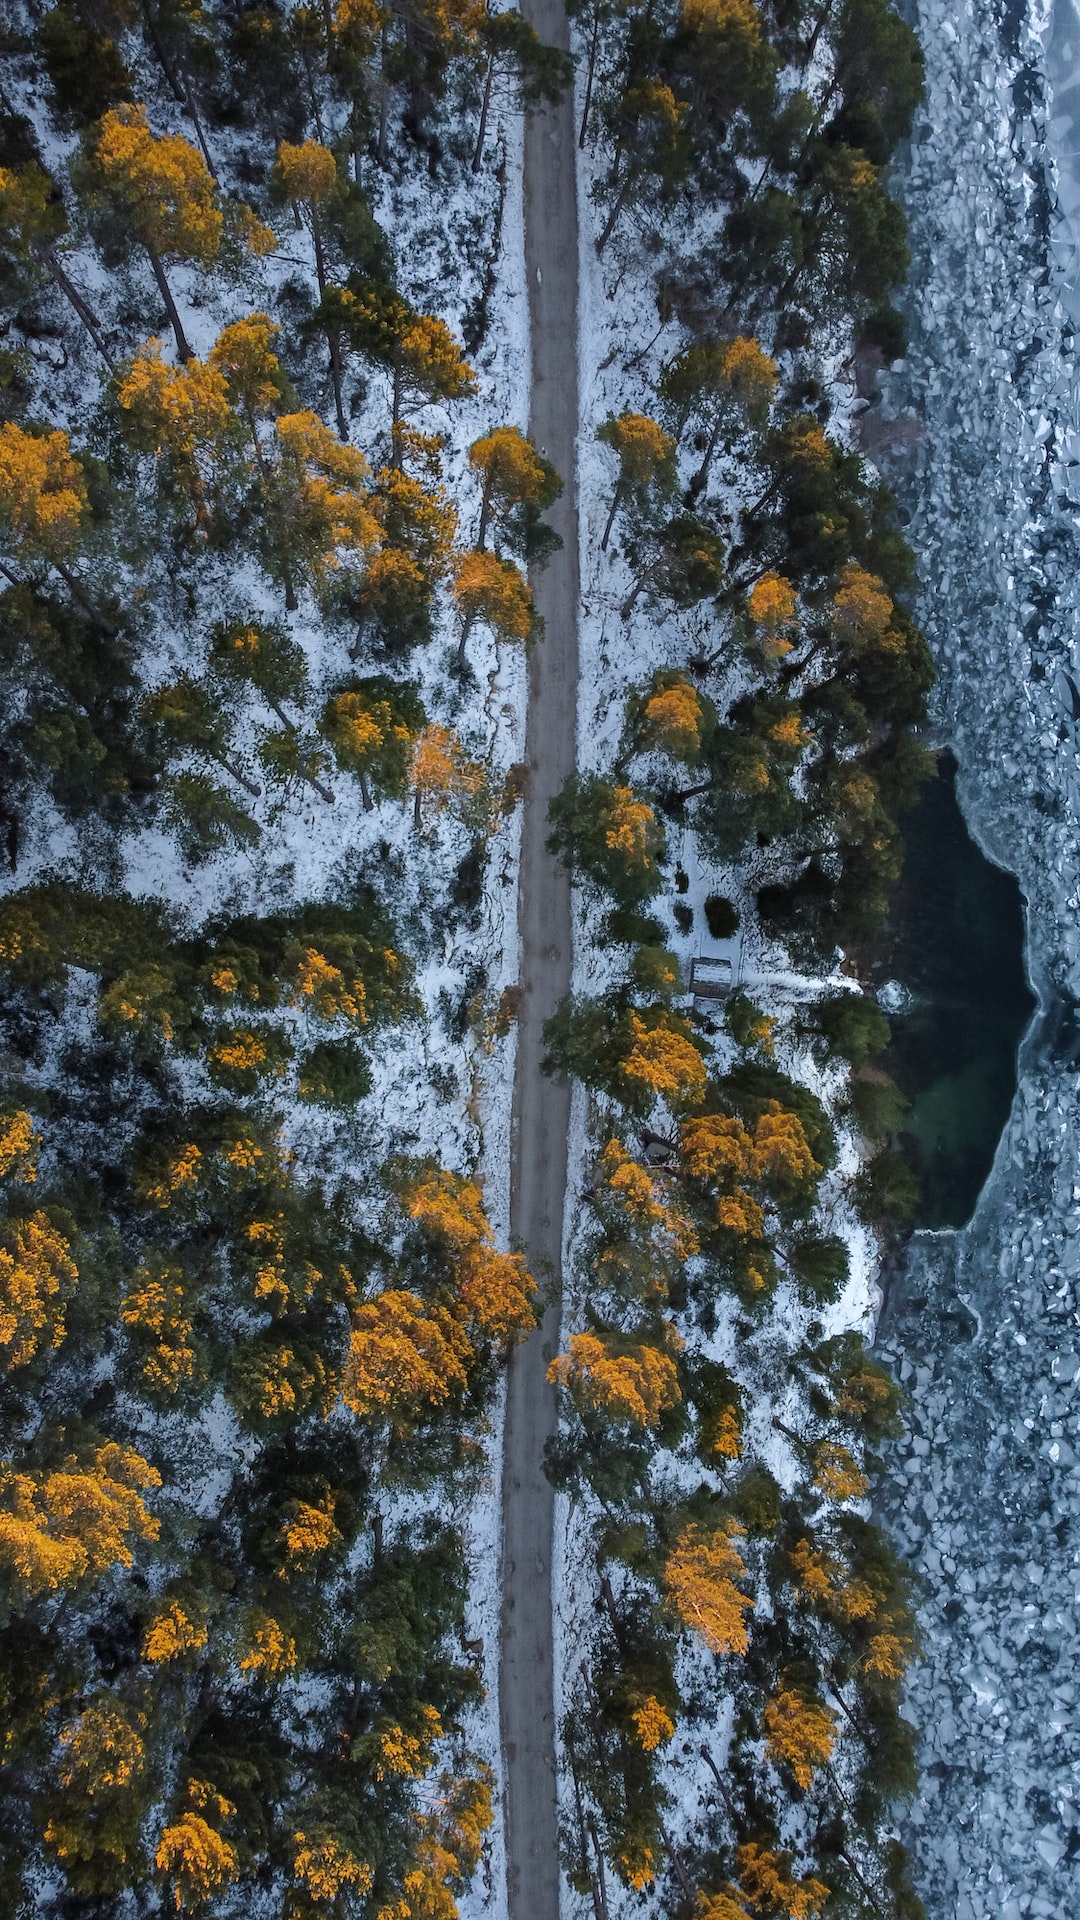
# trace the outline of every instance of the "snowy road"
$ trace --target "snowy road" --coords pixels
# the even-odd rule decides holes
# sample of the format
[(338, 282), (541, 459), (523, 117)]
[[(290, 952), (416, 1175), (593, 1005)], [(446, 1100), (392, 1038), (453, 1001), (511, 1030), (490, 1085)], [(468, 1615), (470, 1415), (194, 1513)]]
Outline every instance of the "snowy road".
[[(574, 107), (571, 94), (556, 107), (528, 117), (525, 138), (526, 259), (532, 336), (531, 434), (565, 479), (565, 493), (549, 517), (565, 544), (533, 584), (546, 632), (531, 656), (526, 752), (529, 769), (524, 811), (519, 900), (522, 988), (515, 1093), (511, 1225), (550, 1301), (543, 1324), (512, 1359), (509, 1376), (503, 1466), (504, 1536), (500, 1707), (507, 1787), (506, 1825), (510, 1920), (557, 1920), (559, 1901), (554, 1734), (551, 1590), (553, 1493), (542, 1472), (543, 1446), (555, 1423), (554, 1394), (544, 1376), (558, 1337), (558, 1303), (570, 1096), (568, 1086), (541, 1075), (542, 1023), (571, 983), (571, 913), (568, 875), (546, 850), (548, 801), (574, 767), (576, 742), (578, 563), (575, 463), (577, 420), (577, 228)], [(561, 0), (526, 0), (523, 10), (547, 43), (567, 46), (567, 17)]]

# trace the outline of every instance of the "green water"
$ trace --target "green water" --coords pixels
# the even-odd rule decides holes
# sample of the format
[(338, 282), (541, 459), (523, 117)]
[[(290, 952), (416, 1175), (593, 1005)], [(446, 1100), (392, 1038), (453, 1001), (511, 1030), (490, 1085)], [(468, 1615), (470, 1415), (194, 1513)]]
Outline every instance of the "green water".
[(912, 996), (911, 1006), (891, 1016), (893, 1043), (883, 1062), (912, 1104), (901, 1140), (920, 1181), (921, 1199), (915, 1225), (925, 1228), (961, 1227), (970, 1219), (1010, 1109), (1016, 1083), (1016, 1048), (1035, 1006), (1023, 972), (1023, 903), (1016, 880), (988, 862), (969, 836), (955, 795), (956, 762), (942, 755), (937, 779), (927, 783), (919, 805), (904, 821), (905, 869), (894, 899), (887, 954), (876, 980), (898, 979)]

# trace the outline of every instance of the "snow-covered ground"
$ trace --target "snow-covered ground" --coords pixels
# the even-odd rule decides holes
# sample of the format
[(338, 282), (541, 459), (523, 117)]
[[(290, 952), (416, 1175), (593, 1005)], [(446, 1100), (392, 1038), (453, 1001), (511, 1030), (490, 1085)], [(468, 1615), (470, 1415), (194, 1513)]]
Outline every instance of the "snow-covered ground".
[(1080, 910), (1080, 383), (1075, 351), (1080, 182), (1075, 86), (1080, 73), (1080, 25), (1070, 0), (1023, 0), (1004, 8), (979, 0), (920, 0), (914, 11), (927, 58), (927, 96), (899, 182), (912, 225), (911, 348), (905, 372), (886, 383), (886, 410), (910, 410), (925, 426), (906, 486), (924, 585), (918, 610), (938, 667), (933, 721), (960, 761), (959, 794), (973, 832), (988, 853), (1017, 874), (1028, 903), (1028, 968), (1043, 1008), (1022, 1048), (1019, 1092), (973, 1222), (961, 1235), (917, 1236), (892, 1291), (878, 1346), (911, 1390), (911, 1436), (898, 1447), (880, 1507), (923, 1581), (923, 1654), (910, 1676), (909, 1713), (923, 1731), (923, 1791), (905, 1824), (917, 1884), (933, 1920), (1065, 1920), (1076, 1912), (1080, 1870), (1080, 1215)]

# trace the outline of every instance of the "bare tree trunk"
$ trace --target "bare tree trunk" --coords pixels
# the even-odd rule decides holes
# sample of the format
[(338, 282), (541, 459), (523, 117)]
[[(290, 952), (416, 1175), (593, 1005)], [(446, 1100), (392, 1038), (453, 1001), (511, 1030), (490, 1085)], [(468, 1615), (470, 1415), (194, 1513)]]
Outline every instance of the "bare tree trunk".
[(471, 170), (475, 175), (480, 171), (492, 92), (495, 66), (495, 54), (493, 50), (489, 56), (478, 131), (471, 162)]
[(105, 345), (101, 336), (97, 319), (88, 303), (74, 286), (57, 256), (51, 243), (42, 241), (35, 244), (33, 251), (77, 314), (101, 357), (110, 371), (115, 367), (115, 360)]
[(825, 0), (825, 4), (820, 13), (804, 51), (803, 70), (809, 65), (815, 54), (819, 38), (834, 9), (835, 0)]
[(590, 1813), (587, 1817), (588, 1828), (596, 1855), (598, 1874), (598, 1895), (600, 1911), (604, 1920), (609, 1920), (609, 1913), (606, 1890), (605, 1863), (594, 1816)]
[(87, 613), (109, 636), (115, 636), (117, 630), (115, 623), (101, 613), (90, 598), (82, 584), (64, 562), (52, 555), (50, 563), (60, 575), (72, 594), (79, 602)]
[(361, 767), (358, 772), (364, 810), (373, 811), (373, 803), (365, 770)]
[[(348, 430), (343, 407), (341, 351), (340, 331), (336, 328), (329, 328), (328, 336), (330, 368), (334, 395), (337, 430), (343, 443), (348, 442)], [(316, 202), (310, 201), (309, 207), (320, 300), (325, 300), (327, 281), (324, 245)]]
[(600, 545), (601, 551), (606, 551), (618, 507), (620, 503), (622, 491), (622, 485), (621, 480), (615, 488)]
[[(335, 805), (335, 795), (317, 777), (303, 768), (299, 768), (300, 776), (327, 804)], [(278, 702), (263, 691), (263, 697), (289, 734), (295, 734), (297, 730), (295, 725)]]
[(389, 85), (387, 74), (387, 51), (389, 43), (389, 23), (383, 25), (381, 33), (381, 56), (379, 90), (379, 125), (376, 152), (377, 163), (382, 169), (388, 165), (389, 154), (388, 141)]
[(629, 619), (635, 605), (648, 582), (649, 576), (649, 570), (647, 569), (639, 574), (629, 594), (624, 601), (620, 609), (620, 616), (624, 621)]
[(393, 365), (391, 401), (391, 465), (394, 470), (400, 469), (402, 462), (402, 450), (400, 429), (403, 404), (403, 369), (399, 358), (395, 358)]
[(599, 258), (605, 249), (628, 197), (633, 176), (629, 172), (616, 196), (602, 231), (595, 244), (596, 253)]
[(476, 551), (484, 551), (491, 509), (491, 480), (486, 478), (482, 496), (480, 518), (476, 543)]
[(212, 753), (211, 757), (253, 798), (260, 798), (262, 791), (261, 786), (247, 777), (228, 757), (222, 754)]
[(696, 496), (702, 492), (706, 484), (710, 467), (718, 443), (722, 425), (722, 413), (717, 418), (707, 443), (701, 464), (689, 483), (689, 489), (692, 496)]
[(599, 0), (595, 0), (593, 29), (589, 49), (585, 94), (578, 142), (580, 150), (585, 148), (588, 122), (594, 84), (600, 25)]
[(682, 1892), (686, 1899), (695, 1907), (697, 1903), (694, 1890), (689, 1881), (682, 1863), (671, 1836), (665, 1827), (661, 1827), (662, 1837)]
[(181, 56), (176, 66), (171, 60), (160, 37), (149, 0), (143, 0), (142, 11), (148, 37), (172, 93), (177, 102), (185, 108), (193, 124), (198, 142), (211, 177), (216, 183), (218, 178), (195, 101), (190, 79)]
[(476, 617), (471, 615), (464, 618), (455, 662), (458, 672), (463, 671), (465, 664), (465, 650), (468, 637)]
[[(244, 409), (248, 424), (256, 462), (262, 483), (268, 516), (272, 510), (272, 490), (269, 471), (258, 435), (256, 420), (249, 406), (245, 403)], [(282, 557), (282, 566), (286, 611), (295, 612), (298, 605), (291, 568), (287, 558)]]
[(194, 357), (192, 350), (188, 342), (166, 278), (160, 258), (156, 250), (149, 242), (145, 242), (146, 248), (158, 287), (175, 337), (178, 355), (182, 362), (186, 363)]

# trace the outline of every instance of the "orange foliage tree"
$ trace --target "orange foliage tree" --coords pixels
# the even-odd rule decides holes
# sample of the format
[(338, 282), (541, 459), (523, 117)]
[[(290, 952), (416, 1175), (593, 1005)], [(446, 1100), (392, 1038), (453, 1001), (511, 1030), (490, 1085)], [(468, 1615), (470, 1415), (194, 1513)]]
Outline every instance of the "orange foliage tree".
[(465, 1330), (445, 1308), (426, 1304), (412, 1293), (392, 1288), (356, 1309), (342, 1389), (343, 1402), (360, 1418), (411, 1420), (436, 1407), (467, 1383), (466, 1367), (472, 1351)]
[(463, 667), (467, 639), (472, 627), (478, 620), (488, 625), (499, 640), (526, 642), (533, 633), (536, 621), (533, 597), (523, 574), (515, 563), (486, 552), (474, 550), (459, 555), (454, 564), (453, 595), (462, 619), (457, 656), (457, 667)]
[(469, 449), (469, 463), (482, 482), (481, 505), (476, 548), (483, 551), (491, 520), (498, 522), (517, 506), (549, 507), (562, 490), (562, 484), (553, 467), (517, 428), (504, 426), (477, 440)]
[(400, 1196), (407, 1215), (437, 1240), (445, 1244), (454, 1257), (454, 1276), (458, 1308), (473, 1336), (487, 1338), (501, 1348), (528, 1332), (536, 1324), (532, 1303), (536, 1288), (521, 1253), (499, 1253), (478, 1182), (441, 1169), (427, 1171), (404, 1183)]
[(800, 1879), (793, 1873), (790, 1855), (768, 1849), (755, 1841), (738, 1846), (736, 1853), (739, 1892), (755, 1916), (761, 1916), (761, 1920), (810, 1920), (822, 1908), (830, 1893), (828, 1886), (811, 1876)]
[(653, 1017), (651, 1025), (633, 1011), (629, 1018), (630, 1047), (621, 1064), (621, 1073), (635, 1094), (648, 1096), (649, 1105), (660, 1098), (675, 1111), (699, 1104), (705, 1095), (707, 1075), (704, 1059), (691, 1037), (687, 1023), (677, 1016), (665, 1014)]
[(797, 599), (794, 586), (784, 577), (771, 569), (757, 581), (748, 595), (748, 613), (760, 637), (761, 648), (768, 659), (777, 659), (790, 652), (797, 621)]
[(78, 1270), (68, 1242), (43, 1212), (38, 1211), (26, 1218), (0, 1223), (0, 1360), (7, 1370), (26, 1365), (43, 1349), (59, 1347), (65, 1336), (65, 1307), (78, 1282)]
[(769, 1755), (779, 1764), (787, 1765), (801, 1790), (808, 1790), (816, 1773), (830, 1758), (835, 1742), (836, 1717), (830, 1709), (808, 1695), (805, 1690), (785, 1682), (772, 1695), (765, 1708), (763, 1721)]
[(655, 1429), (668, 1409), (678, 1404), (681, 1397), (676, 1363), (671, 1353), (681, 1345), (673, 1327), (664, 1330), (667, 1350), (643, 1340), (633, 1341), (618, 1335), (584, 1332), (570, 1336), (567, 1353), (557, 1357), (548, 1368), (548, 1380), (567, 1389), (579, 1408), (645, 1429)]
[(21, 1472), (8, 1462), (0, 1466), (0, 1565), (11, 1577), (17, 1595), (26, 1598), (76, 1586), (85, 1577), (103, 1572), (114, 1565), (131, 1566), (134, 1541), (153, 1541), (159, 1534), (159, 1521), (149, 1513), (141, 1494), (161, 1484), (159, 1473), (132, 1449), (109, 1442), (83, 1453), (67, 1455), (59, 1469)]
[(694, 1522), (682, 1529), (664, 1565), (663, 1583), (670, 1602), (679, 1620), (699, 1634), (714, 1654), (746, 1654), (748, 1637), (744, 1615), (753, 1608), (753, 1600), (741, 1591), (737, 1583), (745, 1577), (746, 1568), (735, 1541), (742, 1531), (734, 1522), (708, 1529)]
[(415, 741), (409, 776), (414, 795), (414, 821), (418, 832), (423, 828), (425, 802), (438, 814), (455, 801), (467, 803), (476, 800), (484, 793), (486, 782), (483, 767), (470, 757), (453, 731), (439, 722), (430, 722)]
[(597, 430), (597, 438), (612, 448), (618, 457), (619, 471), (601, 541), (601, 551), (606, 551), (616, 513), (629, 496), (642, 496), (654, 487), (663, 494), (673, 493), (676, 482), (675, 441), (653, 418), (628, 411), (604, 421)]

